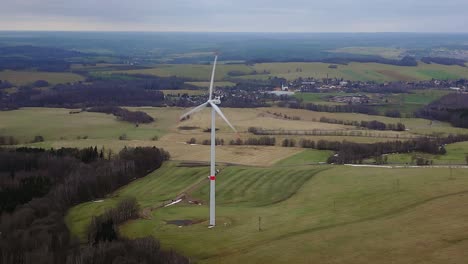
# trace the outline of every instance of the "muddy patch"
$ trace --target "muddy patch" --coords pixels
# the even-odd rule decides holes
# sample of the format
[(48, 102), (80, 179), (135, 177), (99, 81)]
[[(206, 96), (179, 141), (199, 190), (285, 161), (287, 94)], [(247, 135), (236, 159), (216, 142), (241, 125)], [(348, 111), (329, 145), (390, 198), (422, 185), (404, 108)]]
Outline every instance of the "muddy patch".
[(203, 220), (190, 220), (187, 219), (183, 220), (174, 220), (166, 221), (166, 224), (170, 224), (180, 226), (187, 226), (203, 222)]
[(195, 130), (201, 128), (197, 126), (181, 126), (177, 128), (180, 130)]

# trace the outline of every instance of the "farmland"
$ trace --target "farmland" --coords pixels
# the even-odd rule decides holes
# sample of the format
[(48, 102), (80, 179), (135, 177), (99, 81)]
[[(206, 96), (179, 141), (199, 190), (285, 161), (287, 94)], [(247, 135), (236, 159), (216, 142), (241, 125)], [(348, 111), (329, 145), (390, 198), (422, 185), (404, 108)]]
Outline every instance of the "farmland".
[[(153, 123), (136, 125), (118, 120), (113, 116), (100, 113), (83, 112), (76, 114), (70, 114), (68, 109), (46, 108), (28, 108), (0, 113), (0, 135), (13, 135), (23, 144), (32, 146), (49, 148), (98, 146), (117, 152), (126, 146), (155, 146), (164, 148), (170, 152), (174, 160), (185, 160), (208, 161), (208, 146), (201, 145), (201, 141), (209, 139), (209, 134), (202, 131), (209, 126), (209, 111), (204, 111), (183, 122), (177, 122), (178, 118), (185, 110), (180, 108), (165, 108), (140, 107), (128, 109), (144, 111), (157, 120)], [(333, 136), (289, 135), (276, 135), (277, 146), (237, 146), (225, 145), (219, 147), (218, 156), (219, 161), (246, 165), (269, 166), (304, 150), (300, 148), (284, 148), (279, 146), (284, 138), (294, 139), (298, 142), (303, 138), (318, 140), (350, 141), (364, 143), (383, 142), (401, 137), (412, 137), (420, 135), (445, 135), (449, 133), (466, 133), (465, 129), (452, 127), (447, 123), (430, 121), (425, 119), (405, 118), (394, 118), (346, 113), (323, 113), (297, 109), (274, 108), (241, 109), (227, 108), (223, 111), (241, 133), (241, 138), (258, 137), (246, 132), (250, 126), (281, 131), (286, 128), (293, 131), (334, 131), (341, 133), (361, 132), (362, 136), (346, 136), (346, 134)], [(385, 123), (403, 122), (409, 130), (401, 132), (387, 131), (358, 130), (352, 126), (316, 122), (323, 116), (340, 120), (365, 121), (378, 120)], [(220, 118), (216, 124), (220, 130), (217, 136), (228, 142), (236, 137)], [(325, 161), (326, 157), (320, 155), (316, 157), (310, 152), (311, 156), (305, 155), (301, 160)], [(275, 117), (272, 113), (279, 113), (300, 117), (300, 120), (292, 120)], [(44, 142), (30, 143), (36, 135), (44, 138)], [(185, 144), (190, 138), (195, 138), (198, 144)], [(292, 164), (299, 163), (293, 159)], [(191, 130), (183, 130), (188, 126)]]
[[(134, 238), (152, 234), (160, 239), (164, 248), (173, 248), (201, 263), (267, 263), (302, 262), (312, 260), (317, 262), (352, 263), (374, 262), (393, 263), (423, 262), (442, 263), (448, 258), (459, 264), (466, 256), (466, 239), (468, 235), (464, 212), (458, 208), (467, 202), (468, 178), (464, 169), (453, 169), (453, 178), (449, 179), (448, 169), (390, 169), (317, 166), (256, 168), (235, 166), (222, 168), (218, 178), (218, 226), (212, 230), (206, 230), (207, 207), (184, 204), (153, 210), (149, 219), (140, 219), (128, 222), (120, 227), (120, 232), (126, 236)], [(72, 232), (84, 239), (85, 226), (90, 220), (91, 215), (99, 214), (125, 196), (136, 196), (141, 207), (157, 205), (183, 191), (189, 186), (202, 180), (208, 171), (207, 167), (190, 168), (169, 163), (159, 170), (119, 190), (99, 203), (91, 202), (79, 205), (71, 209), (66, 218)], [(207, 202), (208, 185), (204, 184), (190, 194), (196, 198)], [(182, 227), (166, 224), (166, 220), (189, 219), (198, 224)], [(262, 222), (259, 231), (259, 216)], [(163, 187), (170, 183), (171, 188)]]
[[(0, 33), (0, 256), (1, 263), (202, 263), (322, 263), (345, 264), (377, 263), (390, 264), (464, 264), (468, 258), (468, 214), (465, 209), (468, 199), (468, 95), (467, 34), (351, 33), (178, 33), (5, 31)], [(213, 97), (220, 100), (222, 111), (240, 133), (235, 133), (220, 117), (216, 118), (216, 161), (214, 174), (210, 172), (210, 126), (212, 105), (181, 120), (180, 115), (206, 101), (214, 53), (218, 54)], [(210, 181), (216, 178), (216, 226), (209, 226)], [(290, 12), (281, 21), (293, 21), (301, 12)], [(162, 12), (170, 14), (169, 5)]]
[[(459, 66), (450, 66), (434, 64), (426, 64), (421, 62), (415, 67), (398, 66), (374, 63), (361, 63), (353, 62), (346, 65), (338, 65), (337, 69), (330, 69), (328, 63), (305, 63), (289, 62), (287, 63), (260, 63), (252, 65), (238, 64), (222, 64), (218, 65), (215, 77), (216, 81), (228, 81), (234, 78), (247, 79), (257, 79), (262, 80), (274, 77), (280, 77), (292, 80), (302, 77), (326, 78), (327, 76), (331, 78), (342, 78), (346, 80), (386, 82), (387, 81), (415, 81), (437, 79), (456, 79), (468, 77), (468, 68)], [(142, 74), (147, 74), (164, 77), (171, 76), (183, 77), (203, 81), (208, 80), (212, 66), (204, 65), (182, 64), (178, 65), (166, 64), (149, 69), (122, 71), (109, 71), (113, 73)], [(229, 76), (229, 72), (236, 72), (235, 76)]]
[(0, 80), (6, 80), (16, 85), (23, 85), (30, 84), (38, 80), (44, 80), (52, 84), (75, 82), (84, 80), (84, 77), (73, 73), (65, 73), (47, 72), (25, 71), (18, 71), (6, 70), (4, 71), (0, 71)]
[[(163, 167), (97, 200), (76, 205), (67, 212), (65, 219), (69, 230), (84, 243), (87, 238), (86, 231), (93, 216), (100, 215), (126, 197), (135, 197), (140, 207), (140, 217), (118, 226), (123, 237), (136, 238), (151, 235), (159, 239), (164, 249), (173, 249), (199, 263), (258, 263), (313, 262), (350, 263), (378, 262), (385, 258), (384, 263), (445, 263), (448, 258), (459, 264), (466, 256), (466, 214), (458, 209), (468, 202), (468, 175), (465, 168), (447, 168), (451, 164), (463, 164), (468, 148), (466, 141), (445, 146), (448, 154), (424, 156), (445, 167), (398, 168), (356, 167), (323, 164), (333, 152), (329, 151), (280, 146), (283, 139), (299, 139), (349, 141), (367, 143), (388, 141), (390, 136), (446, 135), (450, 133), (466, 133), (466, 129), (456, 128), (446, 123), (414, 118), (395, 118), (349, 113), (329, 113), (274, 107), (249, 109), (223, 108), (224, 113), (240, 131), (242, 139), (256, 136), (247, 132), (249, 127), (254, 126), (266, 129), (353, 131), (357, 128), (344, 125), (321, 123), (317, 121), (323, 116), (340, 120), (363, 121), (377, 120), (387, 123), (403, 122), (409, 130), (400, 132), (392, 131), (365, 131), (369, 136), (316, 136), (286, 135), (276, 136), (277, 146), (238, 146), (226, 145), (217, 147), (217, 168), (221, 170), (217, 177), (217, 228), (207, 230), (208, 172), (209, 147), (199, 143), (210, 136), (204, 131), (209, 125), (209, 111), (203, 111), (183, 122), (176, 121), (186, 109), (171, 107), (131, 107), (127, 109), (144, 111), (157, 120), (153, 123), (136, 125), (118, 120), (113, 115), (85, 112), (70, 114), (70, 109), (50, 108), (26, 108), (0, 113), (0, 135), (15, 135), (24, 145), (49, 148), (98, 146), (117, 152), (126, 146), (151, 146), (162, 147), (170, 152), (172, 160), (165, 163)], [(421, 105), (439, 94), (429, 91), (420, 97), (408, 95), (403, 102)], [(218, 136), (227, 142), (235, 137), (229, 128), (218, 118)], [(386, 155), (389, 163), (411, 163), (412, 153)], [(203, 204), (194, 205), (184, 201), (176, 205), (160, 208), (182, 194)], [(180, 227), (167, 222), (185, 219), (193, 224)], [(34, 143), (29, 142), (37, 135), (43, 136), (45, 141)], [(196, 138), (197, 144), (186, 144), (191, 137)], [(299, 118), (295, 120), (284, 118), (284, 114)], [(125, 141), (118, 138), (122, 135), (126, 135)]]

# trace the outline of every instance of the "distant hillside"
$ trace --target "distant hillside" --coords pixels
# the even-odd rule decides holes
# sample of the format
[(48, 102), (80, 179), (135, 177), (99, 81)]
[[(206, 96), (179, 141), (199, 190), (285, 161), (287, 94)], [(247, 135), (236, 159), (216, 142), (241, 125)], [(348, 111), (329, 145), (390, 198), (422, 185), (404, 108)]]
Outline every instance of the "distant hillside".
[(468, 128), (468, 94), (449, 94), (431, 103), (416, 113), (421, 117), (443, 121), (451, 122), (454, 126)]
[(83, 57), (86, 55), (80, 52), (67, 50), (51, 47), (37, 47), (28, 45), (26, 46), (14, 46), (0, 47), (0, 70), (10, 69), (13, 70), (21, 70), (34, 68), (41, 71), (54, 71), (56, 72), (69, 71), (71, 63), (67, 59), (75, 57)]

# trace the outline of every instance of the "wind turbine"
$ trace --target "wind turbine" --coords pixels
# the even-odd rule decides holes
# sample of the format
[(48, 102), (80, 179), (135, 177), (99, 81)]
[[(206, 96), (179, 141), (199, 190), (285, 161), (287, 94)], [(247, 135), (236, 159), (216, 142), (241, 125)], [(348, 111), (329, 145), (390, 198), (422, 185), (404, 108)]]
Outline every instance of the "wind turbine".
[(179, 120), (183, 120), (193, 114), (202, 110), (209, 105), (212, 108), (211, 113), (211, 136), (210, 159), (210, 177), (209, 175), (210, 183), (210, 212), (209, 227), (211, 228), (215, 226), (215, 184), (216, 180), (215, 159), (215, 149), (216, 129), (215, 125), (216, 113), (228, 124), (233, 131), (237, 133), (237, 131), (224, 115), (220, 109), (217, 105), (221, 103), (219, 98), (217, 97), (213, 99), (213, 89), (215, 72), (217, 60), (217, 54), (214, 60), (209, 90), (209, 99), (204, 103), (198, 106), (186, 113), (181, 116)]

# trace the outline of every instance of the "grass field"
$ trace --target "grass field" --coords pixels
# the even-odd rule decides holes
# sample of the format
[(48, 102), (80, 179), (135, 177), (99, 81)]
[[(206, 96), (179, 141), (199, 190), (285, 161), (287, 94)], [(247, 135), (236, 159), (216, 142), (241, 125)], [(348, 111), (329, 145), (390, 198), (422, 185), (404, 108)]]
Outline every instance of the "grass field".
[[(70, 109), (42, 108), (26, 108), (20, 110), (0, 112), (0, 134), (5, 135), (12, 135), (24, 142), (31, 140), (34, 136), (39, 135), (43, 136), (46, 141), (75, 140), (79, 137), (81, 138), (86, 137), (89, 139), (117, 139), (120, 135), (125, 134), (132, 139), (149, 140), (156, 135), (161, 136), (164, 132), (164, 125), (157, 122), (145, 125), (141, 125), (137, 128), (133, 124), (119, 121), (112, 115), (84, 112), (77, 114), (69, 114)], [(165, 115), (165, 109), (161, 107), (160, 112), (153, 117), (158, 118), (158, 114)]]
[[(110, 71), (113, 73), (143, 74), (148, 74), (163, 77), (175, 76), (180, 77), (190, 78), (194, 80), (204, 81), (209, 80), (212, 68), (211, 65), (183, 64), (168, 64), (164, 65), (160, 65), (157, 67), (149, 69), (136, 70), (120, 71)], [(253, 71), (252, 67), (244, 65), (238, 64), (233, 65), (227, 64), (221, 64), (217, 66), (216, 71), (215, 80), (220, 81), (225, 79), (228, 77), (228, 73), (233, 71), (240, 72), (247, 74), (251, 73)]]
[[(402, 81), (412, 81), (436, 79), (456, 79), (468, 77), (468, 68), (459, 66), (450, 66), (434, 64), (426, 64), (421, 62), (415, 67), (407, 67), (373, 63), (350, 63), (347, 65), (338, 65), (338, 69), (330, 69), (328, 63), (292, 63), (261, 63), (250, 66), (242, 64), (221, 64), (217, 67), (216, 78), (217, 81), (228, 81), (232, 77), (227, 74), (230, 72), (244, 73), (245, 75), (235, 76), (235, 78), (266, 80), (271, 77), (280, 77), (292, 80), (302, 77), (326, 78), (328, 74), (329, 78), (343, 78), (347, 80), (366, 81), (375, 81), (380, 82), (401, 80)], [(115, 73), (144, 74), (148, 74), (165, 77), (166, 76), (176, 76), (180, 77), (191, 78), (195, 80), (204, 81), (210, 77), (211, 65), (179, 64), (166, 64), (153, 68), (149, 69), (122, 71), (109, 71)]]
[(411, 164), (413, 156), (417, 156), (427, 158), (425, 159), (433, 160), (434, 164), (465, 164), (467, 163), (465, 158), (468, 153), (468, 142), (461, 142), (457, 143), (446, 145), (446, 149), (447, 153), (444, 155), (434, 155), (423, 153), (415, 153), (393, 154), (387, 155), (389, 163), (406, 163)]
[(75, 82), (84, 80), (84, 77), (73, 73), (65, 73), (45, 72), (23, 71), (17, 71), (5, 70), (0, 72), (0, 80), (6, 80), (16, 85), (23, 85), (30, 84), (38, 80), (43, 80), (47, 81), (51, 84), (66, 83), (71, 82)]
[[(467, 212), (459, 209), (468, 202), (468, 175), (465, 169), (453, 169), (453, 177), (449, 178), (448, 169), (399, 169), (359, 168), (343, 166), (301, 166), (264, 168), (231, 166), (223, 168), (217, 178), (217, 228), (207, 229), (208, 206), (181, 204), (152, 211), (150, 219), (140, 219), (129, 222), (120, 227), (120, 232), (131, 238), (153, 235), (161, 240), (163, 248), (172, 248), (188, 256), (198, 263), (396, 263), (463, 263), (467, 256), (468, 236)], [(142, 207), (157, 205), (203, 179), (208, 171), (207, 167), (186, 168), (170, 163), (143, 179), (135, 181), (108, 197), (101, 203), (85, 203), (72, 208), (67, 215), (66, 221), (72, 232), (83, 238), (84, 229), (93, 214), (97, 214), (114, 205), (117, 200), (128, 195), (135, 196)], [(195, 197), (207, 202), (208, 184), (208, 180), (191, 193)], [(197, 224), (182, 227), (166, 224), (167, 220), (193, 219)], [(261, 231), (259, 231), (259, 217), (261, 217)]]
[(333, 153), (332, 151), (328, 151), (311, 149), (307, 149), (278, 162), (274, 165), (283, 166), (298, 165), (311, 164), (318, 163), (322, 163), (326, 162), (329, 156)]
[[(187, 109), (175, 108), (138, 107), (129, 109), (145, 111), (157, 120), (150, 124), (141, 124), (137, 127), (130, 123), (119, 121), (113, 116), (104, 114), (83, 112), (78, 114), (69, 114), (70, 109), (34, 108), (28, 108), (0, 113), (0, 135), (15, 136), (21, 143), (31, 146), (50, 148), (99, 146), (117, 152), (126, 146), (152, 146), (161, 147), (169, 151), (174, 160), (185, 160), (208, 161), (209, 146), (200, 145), (203, 140), (209, 139), (209, 134), (202, 130), (209, 127), (209, 111), (204, 111), (183, 122), (178, 122), (178, 117)], [(391, 118), (359, 114), (339, 113), (323, 113), (297, 109), (274, 108), (241, 109), (227, 108), (222, 110), (240, 132), (241, 138), (258, 137), (246, 132), (249, 127), (254, 126), (266, 129), (311, 130), (327, 130), (342, 131), (348, 133), (356, 129), (351, 126), (330, 124), (315, 122), (324, 116), (341, 120), (372, 120), (376, 119), (386, 123), (392, 123), (403, 122), (409, 130), (404, 132), (382, 131), (362, 131), (363, 135), (370, 134), (366, 136), (306, 136), (302, 135), (276, 136), (277, 146), (272, 147), (254, 146), (231, 146), (227, 145), (219, 147), (218, 156), (218, 161), (239, 164), (261, 166), (270, 166), (302, 151), (302, 148), (284, 148), (279, 146), (284, 138), (299, 140), (305, 138), (316, 141), (320, 140), (347, 141), (366, 143), (381, 142), (391, 140), (396, 140), (395, 136), (402, 137), (415, 136), (415, 134), (432, 134), (443, 135), (449, 133), (466, 133), (466, 129), (452, 127), (447, 123), (433, 122), (431, 126), (429, 121), (423, 119)], [(217, 136), (228, 142), (237, 137), (223, 121), (218, 118), (216, 126), (220, 129)], [(297, 162), (301, 159), (317, 159), (321, 161), (326, 157), (314, 156), (313, 152), (305, 152), (296, 157), (292, 157), (292, 162)], [(299, 116), (302, 120), (290, 120), (277, 118), (271, 113), (282, 113), (291, 116)], [(30, 143), (36, 135), (42, 135), (46, 141), (37, 143)], [(198, 144), (190, 145), (185, 143), (192, 137), (197, 139)], [(197, 128), (191, 130), (181, 130), (181, 126), (192, 126)], [(121, 135), (126, 135), (127, 140), (118, 140)]]
[[(328, 73), (329, 78), (343, 78), (347, 80), (374, 81), (380, 82), (400, 80), (406, 81), (429, 80), (433, 78), (440, 79), (454, 79), (468, 77), (468, 68), (457, 66), (450, 66), (420, 63), (417, 67), (405, 67), (381, 64), (373, 63), (350, 63), (347, 65), (338, 65), (338, 69), (332, 69), (328, 68), (329, 64), (323, 63), (271, 63), (255, 64), (254, 67), (257, 72), (267, 71), (271, 73), (267, 76), (276, 76), (285, 78), (289, 80), (297, 79), (299, 77), (305, 77), (326, 78)], [(301, 68), (301, 72), (296, 70)], [(255, 76), (246, 76), (248, 78)]]
[(262, 108), (262, 110), (277, 113), (287, 114), (289, 116), (298, 116), (304, 121), (317, 121), (323, 116), (339, 120), (362, 121), (368, 121), (377, 120), (386, 123), (396, 123), (401, 122), (409, 129), (408, 133), (425, 135), (454, 133), (467, 134), (467, 129), (452, 127), (449, 123), (435, 121), (431, 123), (429, 120), (417, 118), (393, 118), (381, 116), (377, 116), (354, 113), (330, 113), (310, 111), (301, 109), (294, 109), (271, 107), (273, 108)]

